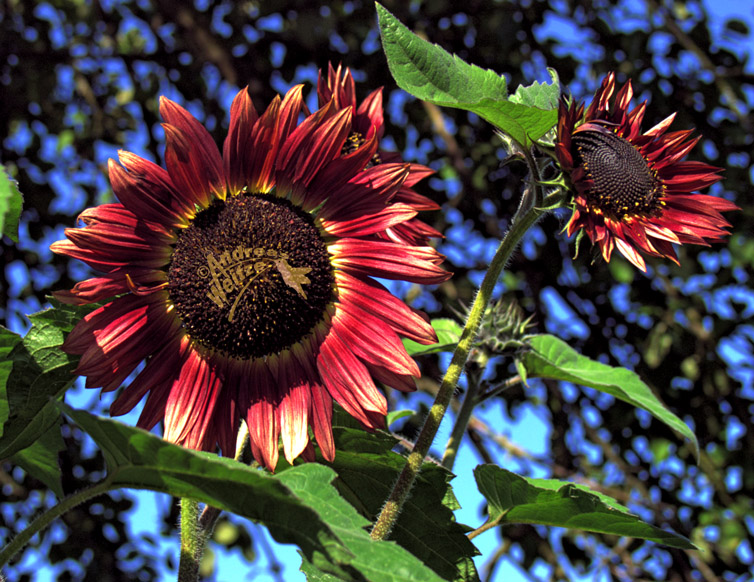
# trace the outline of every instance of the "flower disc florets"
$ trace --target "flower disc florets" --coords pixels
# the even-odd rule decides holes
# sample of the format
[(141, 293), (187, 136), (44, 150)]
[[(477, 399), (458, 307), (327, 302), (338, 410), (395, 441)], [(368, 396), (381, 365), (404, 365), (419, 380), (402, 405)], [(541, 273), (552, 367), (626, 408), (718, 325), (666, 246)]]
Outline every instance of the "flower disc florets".
[(168, 293), (190, 336), (206, 347), (220, 351), (237, 358), (261, 357), (282, 351), (299, 341), (322, 319), (326, 307), (332, 300), (335, 281), (326, 246), (310, 215), (281, 199), (240, 194), (223, 201), (217, 200), (193, 219), (190, 226), (179, 234), (168, 272)]

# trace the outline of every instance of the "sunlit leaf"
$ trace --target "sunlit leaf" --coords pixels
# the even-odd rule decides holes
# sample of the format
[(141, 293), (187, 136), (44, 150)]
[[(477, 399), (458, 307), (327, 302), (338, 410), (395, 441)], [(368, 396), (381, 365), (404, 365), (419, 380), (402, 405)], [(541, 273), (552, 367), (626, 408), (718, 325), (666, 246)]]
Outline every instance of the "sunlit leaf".
[(471, 65), (434, 44), (428, 42), (414, 34), (381, 5), (376, 4), (383, 47), (391, 74), (400, 88), (422, 100), (438, 105), (463, 109), (477, 114), (523, 146), (528, 147), (552, 128), (557, 121), (557, 101), (561, 91), (555, 71), (549, 70), (554, 83), (548, 84), (536, 83), (529, 87), (520, 87), (510, 99), (505, 78), (495, 72)]
[(474, 472), (479, 490), (488, 502), (489, 521), (500, 525), (519, 523), (547, 525), (578, 529), (592, 532), (650, 540), (667, 546), (684, 549), (694, 549), (693, 544), (683, 536), (663, 530), (645, 522), (610, 497), (590, 490), (587, 486), (551, 479), (532, 479), (523, 477), (494, 465), (479, 465)]
[(18, 188), (16, 181), (12, 179), (8, 176), (4, 167), (0, 163), (0, 235), (8, 236), (14, 242), (18, 243), (18, 228), (23, 202), (23, 197)]
[(179, 497), (188, 497), (257, 521), (265, 525), (278, 542), (296, 544), (315, 569), (334, 575), (339, 580), (369, 580), (377, 582), (400, 582), (406, 580), (425, 580), (432, 582), (442, 580), (416, 558), (393, 542), (372, 542), (365, 528), (370, 523), (341, 497), (331, 482), (337, 477), (333, 469), (314, 463), (308, 463), (289, 468), (274, 475), (213, 454), (194, 451), (170, 443), (146, 431), (109, 419), (102, 418), (60, 404), (63, 409), (102, 449), (108, 468), (107, 480), (115, 486), (153, 490)]
[(47, 431), (60, 415), (54, 403), (75, 381), (74, 370), (79, 357), (68, 355), (60, 349), (65, 336), (82, 316), (92, 310), (93, 306), (81, 307), (59, 305), (54, 308), (48, 309), (29, 316), (32, 325), (25, 337), (16, 345), (7, 357), (12, 363), (12, 369), (6, 380), (7, 416), (0, 441), (0, 458), (6, 458), (30, 445)]
[(699, 446), (695, 435), (687, 425), (667, 408), (637, 374), (625, 368), (609, 366), (581, 355), (565, 342), (552, 335), (543, 334), (532, 337), (529, 344), (531, 349), (521, 354), (520, 358), (529, 378), (540, 377), (566, 381), (585, 386), (607, 393), (623, 401), (645, 410), (687, 439), (691, 445), (692, 451), (698, 460), (699, 454)]
[(413, 356), (424, 355), (446, 351), (453, 352), (459, 341), (463, 330), (462, 326), (455, 320), (448, 318), (438, 318), (432, 320), (431, 323), (438, 337), (438, 342), (430, 345), (423, 345), (408, 339), (403, 340), (404, 345), (409, 355)]

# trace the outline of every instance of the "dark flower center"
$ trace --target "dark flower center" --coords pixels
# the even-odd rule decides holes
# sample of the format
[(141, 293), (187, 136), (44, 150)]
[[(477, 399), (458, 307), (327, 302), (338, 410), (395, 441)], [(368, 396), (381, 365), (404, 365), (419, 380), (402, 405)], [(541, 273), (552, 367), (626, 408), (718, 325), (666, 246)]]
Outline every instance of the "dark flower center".
[(574, 134), (573, 140), (580, 158), (580, 164), (594, 184), (587, 194), (589, 202), (609, 216), (619, 219), (627, 215), (653, 215), (662, 205), (663, 184), (635, 146), (625, 139), (610, 131), (585, 130)]
[[(346, 155), (355, 151), (365, 143), (366, 141), (365, 137), (359, 132), (351, 132), (344, 144), (341, 151), (341, 155)], [(364, 169), (370, 168), (381, 163), (381, 159), (377, 151), (368, 162)]]
[(181, 232), (175, 247), (168, 274), (168, 292), (190, 336), (203, 345), (241, 359), (255, 358), (279, 352), (301, 340), (322, 318), (327, 305), (332, 301), (335, 279), (326, 247), (310, 216), (288, 202), (268, 196), (242, 195), (217, 202), (197, 215), (190, 226)]

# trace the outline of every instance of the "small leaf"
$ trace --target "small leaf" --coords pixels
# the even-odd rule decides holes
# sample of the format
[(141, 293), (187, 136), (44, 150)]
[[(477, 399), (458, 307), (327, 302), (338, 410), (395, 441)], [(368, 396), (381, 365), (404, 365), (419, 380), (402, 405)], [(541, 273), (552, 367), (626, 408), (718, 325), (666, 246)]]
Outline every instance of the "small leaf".
[(565, 527), (606, 534), (644, 539), (672, 547), (683, 549), (695, 549), (692, 543), (683, 536), (663, 530), (643, 521), (613, 499), (603, 494), (592, 491), (587, 486), (551, 479), (529, 479), (490, 464), (478, 466), (474, 472), (479, 490), (489, 503), (489, 521), (502, 524), (523, 523)]
[(699, 459), (699, 446), (695, 435), (683, 421), (666, 407), (636, 373), (621, 367), (612, 367), (590, 359), (580, 354), (563, 341), (553, 335), (543, 334), (531, 337), (529, 344), (530, 348), (520, 356), (529, 378), (540, 377), (566, 381), (585, 386), (607, 393), (623, 401), (645, 410), (674, 430), (684, 436), (690, 442), (694, 456)]
[(23, 197), (17, 186), (17, 182), (8, 176), (4, 167), (0, 163), (0, 235), (8, 236), (13, 242), (18, 243), (18, 228), (23, 202)]
[(45, 433), (60, 415), (53, 401), (61, 396), (75, 381), (74, 370), (79, 357), (70, 356), (60, 349), (65, 336), (73, 327), (75, 322), (94, 307), (59, 306), (29, 316), (32, 326), (27, 334), (14, 348), (8, 356), (8, 360), (12, 361), (12, 368), (5, 384), (5, 393), (0, 405), (0, 420), (4, 415), (3, 411), (7, 406), (7, 415), (0, 440), (0, 458), (7, 458), (30, 445)]
[(390, 427), (394, 423), (404, 418), (410, 417), (414, 414), (414, 410), (403, 409), (405, 410), (400, 410), (392, 411), (388, 412), (386, 419), (386, 426)]
[(60, 430), (60, 418), (58, 414), (58, 422), (53, 424), (42, 436), (38, 438), (28, 447), (16, 453), (10, 458), (11, 462), (20, 466), (30, 475), (41, 481), (62, 500), (63, 494), (60, 467), (58, 457), (59, 452), (64, 450), (64, 444)]
[(423, 345), (408, 339), (403, 340), (404, 345), (409, 355), (413, 356), (424, 355), (446, 351), (453, 352), (460, 339), (463, 329), (461, 325), (455, 320), (448, 318), (438, 318), (430, 321), (438, 337), (438, 342), (430, 345)]
[(535, 84), (527, 88), (519, 88), (513, 98), (509, 99), (506, 79), (493, 71), (469, 64), (438, 46), (422, 39), (413, 33), (380, 4), (376, 3), (382, 42), (390, 71), (399, 87), (420, 99), (437, 105), (458, 108), (476, 113), (523, 146), (528, 147), (552, 128), (557, 121), (557, 99), (560, 89), (556, 74), (550, 70), (553, 83), (549, 85)]
[(332, 484), (337, 474), (330, 468), (312, 462), (292, 467), (273, 475), (213, 454), (194, 451), (170, 443), (146, 431), (60, 404), (60, 408), (94, 439), (104, 453), (108, 470), (107, 480), (116, 486), (154, 490), (180, 497), (188, 497), (257, 521), (265, 525), (278, 543), (295, 543), (316, 570), (335, 576), (337, 580), (368, 580), (376, 582), (400, 582), (404, 580), (426, 580), (430, 582), (441, 582), (439, 578), (416, 558), (392, 542), (373, 542), (366, 531), (369, 522), (342, 498)]

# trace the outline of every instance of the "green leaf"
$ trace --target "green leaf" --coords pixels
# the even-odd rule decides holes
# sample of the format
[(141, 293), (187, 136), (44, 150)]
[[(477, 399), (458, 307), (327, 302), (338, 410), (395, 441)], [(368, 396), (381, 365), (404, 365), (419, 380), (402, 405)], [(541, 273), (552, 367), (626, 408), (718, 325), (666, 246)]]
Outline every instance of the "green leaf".
[(560, 82), (556, 71), (552, 68), (548, 68), (548, 72), (553, 82), (549, 84), (536, 82), (528, 86), (519, 86), (514, 95), (510, 97), (509, 101), (545, 110), (555, 110), (558, 108), (560, 95)]
[(463, 330), (462, 326), (455, 320), (447, 318), (438, 318), (430, 321), (438, 337), (438, 342), (430, 345), (423, 345), (408, 339), (404, 339), (403, 343), (409, 355), (413, 356), (424, 355), (446, 351), (453, 352), (459, 341)]
[(16, 453), (10, 458), (11, 462), (20, 466), (30, 475), (40, 480), (59, 498), (63, 497), (60, 465), (58, 459), (59, 452), (65, 449), (60, 429), (59, 415), (58, 421), (39, 438), (34, 441), (30, 446)]
[(313, 567), (340, 580), (368, 580), (378, 582), (399, 582), (403, 580), (426, 580), (432, 582), (441, 580), (415, 558), (393, 542), (372, 542), (366, 530), (368, 522), (338, 494), (331, 482), (337, 477), (331, 468), (312, 463), (292, 467), (273, 475), (213, 454), (194, 451), (172, 444), (146, 431), (59, 404), (65, 413), (90, 435), (103, 451), (108, 467), (107, 480), (116, 486), (154, 490), (180, 497), (188, 497), (263, 523), (278, 542), (296, 544)]
[(0, 163), (0, 235), (8, 236), (13, 242), (18, 243), (18, 228), (23, 202), (23, 197), (17, 186), (17, 182), (9, 177), (4, 167)]
[(7, 381), (13, 366), (13, 362), (9, 356), (12, 351), (22, 340), (21, 336), (0, 325), (0, 437), (3, 434), (2, 429), (9, 416), (9, 410), (6, 387)]
[(489, 521), (501, 524), (523, 523), (565, 527), (606, 534), (644, 539), (672, 547), (683, 549), (695, 549), (692, 543), (683, 536), (663, 530), (643, 521), (613, 499), (603, 494), (594, 492), (585, 486), (557, 480), (526, 478), (496, 466), (487, 464), (478, 466), (474, 472), (478, 487), (489, 503)]
[(541, 85), (537, 83), (529, 87), (519, 88), (509, 100), (506, 79), (493, 71), (469, 64), (438, 46), (422, 39), (413, 33), (380, 4), (376, 3), (383, 48), (387, 58), (390, 71), (399, 87), (418, 98), (436, 105), (459, 108), (476, 113), (526, 148), (550, 130), (557, 123), (557, 100), (561, 91), (556, 75), (551, 69), (552, 84)]
[(413, 410), (404, 409), (400, 410), (392, 411), (388, 412), (386, 419), (386, 426), (390, 427), (394, 423), (404, 418), (410, 417), (414, 414)]
[[(434, 463), (424, 463), (418, 478), (391, 534), (390, 538), (417, 557), (444, 580), (479, 580), (472, 558), (479, 553), (465, 535), (466, 529), (455, 521), (453, 510), (459, 507), (449, 483), (453, 476), (449, 471)], [(337, 452), (334, 461), (328, 464), (339, 474), (335, 485), (344, 497), (370, 521), (374, 521), (388, 496), (399, 473), (406, 463), (406, 458), (391, 450), (399, 442), (389, 434), (378, 432), (370, 434), (360, 429), (354, 429), (335, 425), (333, 429)]]
[(645, 410), (674, 430), (684, 436), (690, 442), (694, 456), (699, 459), (699, 447), (697, 439), (689, 427), (666, 407), (636, 373), (621, 367), (612, 367), (590, 359), (580, 354), (563, 341), (553, 335), (543, 334), (532, 337), (529, 344), (531, 349), (523, 353), (520, 357), (529, 377), (540, 377), (566, 381), (585, 386), (610, 394), (619, 399)]
[(91, 310), (93, 306), (81, 307), (59, 306), (29, 316), (32, 325), (26, 336), (18, 342), (7, 357), (12, 363), (12, 369), (5, 384), (5, 393), (0, 406), (0, 420), (3, 416), (3, 411), (7, 406), (7, 415), (0, 440), (0, 458), (7, 458), (30, 445), (47, 431), (60, 415), (54, 403), (76, 379), (73, 373), (78, 360), (78, 356), (70, 356), (60, 349), (66, 334), (71, 330), (78, 319)]

